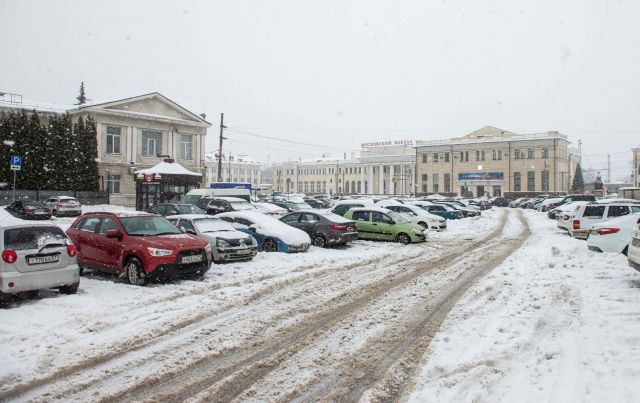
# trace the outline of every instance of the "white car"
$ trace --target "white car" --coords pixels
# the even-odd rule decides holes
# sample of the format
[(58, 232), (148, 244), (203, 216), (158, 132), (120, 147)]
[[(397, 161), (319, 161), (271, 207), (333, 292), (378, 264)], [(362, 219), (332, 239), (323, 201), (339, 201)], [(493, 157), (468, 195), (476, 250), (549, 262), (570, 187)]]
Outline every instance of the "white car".
[(301, 230), (288, 225), (279, 220), (256, 211), (235, 211), (231, 212), (220, 213), (216, 216), (230, 223), (236, 229), (254, 237), (258, 243), (259, 250), (267, 252), (306, 252), (311, 244), (311, 240), (308, 234)]
[(631, 214), (640, 213), (640, 204), (620, 203), (602, 204), (592, 203), (580, 207), (571, 219), (572, 225), (569, 231), (570, 235), (579, 239), (585, 239), (589, 236), (591, 225), (597, 224), (618, 217), (625, 216)]
[(561, 202), (563, 199), (563, 197), (557, 198), (551, 198), (551, 197), (542, 201), (539, 206), (538, 209), (539, 212), (546, 212), (550, 204), (551, 205), (552, 204)]
[(566, 231), (569, 232), (572, 226), (572, 217), (579, 211), (579, 207), (591, 203), (586, 201), (577, 201), (575, 202), (569, 203), (556, 208), (557, 212), (557, 227)]
[(403, 215), (412, 222), (423, 226), (424, 228), (441, 231), (447, 228), (446, 220), (443, 218), (430, 213), (424, 209), (412, 204), (403, 204), (381, 201), (378, 204), (385, 208)]
[(264, 202), (256, 202), (252, 204), (262, 213), (277, 218), (279, 218), (289, 213), (287, 210), (272, 203)]
[(597, 224), (591, 225), (590, 233), (587, 241), (587, 245), (590, 250), (598, 252), (606, 252), (627, 254), (632, 238), (633, 232), (638, 229), (638, 224), (640, 224), (640, 214), (637, 213), (616, 218)]
[(73, 197), (65, 196), (55, 196), (48, 199), (43, 203), (52, 211), (52, 215), (57, 217), (66, 216), (71, 216), (75, 217), (82, 214), (82, 207), (79, 201)]
[(627, 254), (629, 265), (640, 272), (640, 229), (633, 231), (631, 243), (629, 245)]

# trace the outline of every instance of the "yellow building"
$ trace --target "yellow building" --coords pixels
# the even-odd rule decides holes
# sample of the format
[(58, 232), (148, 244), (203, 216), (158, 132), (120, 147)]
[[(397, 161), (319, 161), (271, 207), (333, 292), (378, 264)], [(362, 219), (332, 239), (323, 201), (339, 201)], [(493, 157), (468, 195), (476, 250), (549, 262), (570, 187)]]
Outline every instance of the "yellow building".
[(633, 181), (635, 187), (640, 187), (640, 145), (637, 147), (632, 149), (633, 155), (633, 164), (634, 168)]
[(434, 193), (481, 196), (508, 196), (513, 197), (547, 193), (569, 192), (579, 158), (578, 151), (570, 148), (567, 136), (554, 131), (544, 133), (522, 135), (487, 126), (463, 137), (432, 141), (418, 141), (416, 145), (416, 183), (419, 194)]

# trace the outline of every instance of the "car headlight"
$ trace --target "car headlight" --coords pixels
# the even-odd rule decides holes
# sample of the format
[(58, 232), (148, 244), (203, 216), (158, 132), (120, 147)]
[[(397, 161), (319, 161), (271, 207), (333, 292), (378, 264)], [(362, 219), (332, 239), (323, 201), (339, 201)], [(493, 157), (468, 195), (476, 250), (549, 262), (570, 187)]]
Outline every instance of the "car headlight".
[(147, 248), (151, 256), (158, 257), (171, 255), (173, 252), (173, 250), (163, 249), (149, 247)]
[(216, 241), (217, 248), (218, 247), (230, 247), (230, 245), (226, 240), (218, 238)]
[(413, 232), (416, 234), (422, 234), (423, 232), (423, 230), (421, 229), (413, 228)]
[(257, 243), (257, 241), (252, 237), (248, 237), (245, 241), (246, 244), (249, 245), (256, 245)]
[(207, 253), (211, 253), (212, 251), (212, 247), (210, 242), (207, 242), (206, 246), (205, 247), (205, 252)]

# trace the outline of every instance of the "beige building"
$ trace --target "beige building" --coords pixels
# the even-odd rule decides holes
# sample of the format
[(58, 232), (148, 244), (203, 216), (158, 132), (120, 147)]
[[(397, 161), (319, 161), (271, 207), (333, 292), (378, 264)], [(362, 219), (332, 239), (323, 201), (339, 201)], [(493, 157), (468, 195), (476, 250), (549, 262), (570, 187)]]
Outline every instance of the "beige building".
[[(222, 164), (222, 182), (238, 182), (251, 183), (253, 188), (261, 184), (262, 178), (262, 163), (255, 160), (247, 155), (227, 154), (223, 153)], [(207, 183), (218, 182), (218, 157), (217, 153), (210, 153), (205, 155), (205, 163), (207, 175)]]
[(289, 161), (273, 165), (273, 190), (282, 193), (335, 194), (409, 194), (414, 192), (415, 151), (411, 143), (405, 144), (393, 144), (393, 142), (363, 144), (363, 148), (359, 155), (352, 154), (349, 158), (337, 159), (328, 157), (312, 160)]
[(640, 144), (637, 148), (632, 148), (633, 156), (633, 164), (634, 168), (633, 179), (633, 186), (636, 187), (640, 187)]
[[(96, 123), (98, 150), (98, 165), (100, 177), (101, 189), (109, 190), (112, 204), (131, 206), (135, 205), (135, 171), (155, 166), (166, 158), (171, 158), (190, 171), (203, 174), (203, 187), (205, 177), (204, 150), (206, 131), (210, 124), (201, 117), (187, 110), (159, 93), (151, 93), (145, 95), (104, 103), (76, 107), (67, 111), (73, 117), (90, 115)], [(175, 188), (176, 193), (182, 191)]]
[(485, 127), (460, 138), (431, 141), (419, 141), (416, 146), (417, 160), (416, 164), (418, 193), (445, 193), (461, 195), (470, 193), (474, 196), (499, 195), (515, 196), (528, 194), (565, 192), (569, 191), (579, 158), (578, 151), (570, 148), (567, 136), (554, 131), (538, 134), (521, 135), (492, 127)]

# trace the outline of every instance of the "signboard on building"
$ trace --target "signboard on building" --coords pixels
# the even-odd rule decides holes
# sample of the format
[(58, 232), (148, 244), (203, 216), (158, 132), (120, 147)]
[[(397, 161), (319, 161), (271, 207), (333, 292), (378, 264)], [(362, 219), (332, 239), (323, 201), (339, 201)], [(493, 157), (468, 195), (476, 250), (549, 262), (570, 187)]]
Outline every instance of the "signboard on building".
[(503, 172), (478, 172), (474, 173), (458, 173), (458, 181), (483, 180), (503, 180), (504, 176)]
[(215, 183), (210, 183), (210, 188), (215, 189), (245, 189), (249, 190), (253, 189), (251, 183), (231, 182), (213, 182)]
[(411, 140), (394, 140), (390, 141), (374, 142), (365, 143), (361, 143), (361, 147), (363, 148), (380, 147), (388, 146), (409, 145), (413, 145), (415, 141)]

